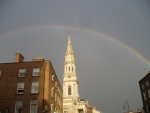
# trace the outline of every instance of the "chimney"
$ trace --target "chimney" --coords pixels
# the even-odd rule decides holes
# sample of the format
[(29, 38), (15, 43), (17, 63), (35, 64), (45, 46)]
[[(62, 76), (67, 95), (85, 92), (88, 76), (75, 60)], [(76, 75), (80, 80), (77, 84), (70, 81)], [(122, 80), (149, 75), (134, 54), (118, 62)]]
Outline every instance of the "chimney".
[(24, 57), (22, 56), (20, 52), (18, 52), (17, 54), (16, 52), (16, 57), (15, 62), (23, 62), (24, 61)]
[(44, 61), (44, 58), (40, 57), (36, 58), (34, 58), (33, 61)]

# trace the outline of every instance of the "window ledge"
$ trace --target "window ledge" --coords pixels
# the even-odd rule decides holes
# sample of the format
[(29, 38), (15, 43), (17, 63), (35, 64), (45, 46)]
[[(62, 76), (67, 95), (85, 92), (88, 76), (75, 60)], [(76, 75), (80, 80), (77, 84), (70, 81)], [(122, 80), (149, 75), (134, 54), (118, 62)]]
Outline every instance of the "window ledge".
[(40, 93), (29, 93), (32, 95), (38, 94)]
[(16, 92), (16, 94), (20, 94), (18, 95), (23, 94), (24, 94), (24, 92)]
[(32, 77), (39, 77), (41, 75), (36, 76), (32, 75)]
[(25, 76), (18, 76), (18, 78), (25, 78)]

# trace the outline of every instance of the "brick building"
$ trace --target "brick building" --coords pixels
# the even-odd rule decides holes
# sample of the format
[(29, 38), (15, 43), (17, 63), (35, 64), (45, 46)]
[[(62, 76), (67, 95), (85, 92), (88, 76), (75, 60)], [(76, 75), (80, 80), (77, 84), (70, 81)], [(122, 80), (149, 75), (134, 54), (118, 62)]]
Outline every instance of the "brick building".
[(49, 60), (45, 60), (41, 58), (36, 58), (32, 60), (34, 61), (24, 62), (24, 57), (18, 52), (17, 54), (16, 52), (16, 57), (15, 62), (7, 63), (0, 63), (0, 113), (54, 113), (55, 111), (58, 113), (62, 113), (63, 111), (63, 91), (55, 72), (51, 63)]
[(143, 108), (146, 113), (150, 113), (150, 72), (148, 72), (145, 77), (142, 78), (139, 82), (140, 89), (143, 103)]

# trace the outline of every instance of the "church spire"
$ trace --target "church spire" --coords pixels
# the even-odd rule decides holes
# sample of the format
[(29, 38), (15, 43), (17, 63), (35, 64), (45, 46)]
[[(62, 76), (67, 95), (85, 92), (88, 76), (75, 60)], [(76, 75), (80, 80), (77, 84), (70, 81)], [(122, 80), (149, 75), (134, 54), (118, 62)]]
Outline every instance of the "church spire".
[(69, 54), (73, 54), (71, 55), (75, 54), (73, 52), (72, 45), (70, 37), (70, 32), (68, 38), (68, 43), (67, 48), (66, 55)]
[[(69, 34), (68, 38), (67, 51), (66, 49), (65, 59), (64, 68), (63, 83), (63, 90), (64, 92), (63, 97), (63, 101), (67, 101), (68, 102), (68, 98), (69, 100), (69, 106), (68, 103), (67, 103), (67, 106), (65, 105), (68, 110), (70, 109), (70, 104), (71, 106), (75, 104), (73, 103), (72, 103), (74, 98), (74, 100), (77, 100), (78, 98), (78, 81), (76, 73), (75, 55), (74, 55), (72, 47), (71, 39), (70, 38), (70, 34)], [(74, 113), (76, 112), (70, 111), (67, 113)]]

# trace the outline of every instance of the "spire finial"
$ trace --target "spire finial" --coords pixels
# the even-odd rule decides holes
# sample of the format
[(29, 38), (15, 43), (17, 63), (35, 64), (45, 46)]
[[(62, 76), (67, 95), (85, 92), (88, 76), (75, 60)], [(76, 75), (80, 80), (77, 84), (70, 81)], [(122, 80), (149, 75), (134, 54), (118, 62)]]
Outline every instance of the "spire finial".
[(70, 34), (70, 32), (68, 38), (68, 43), (71, 43)]

